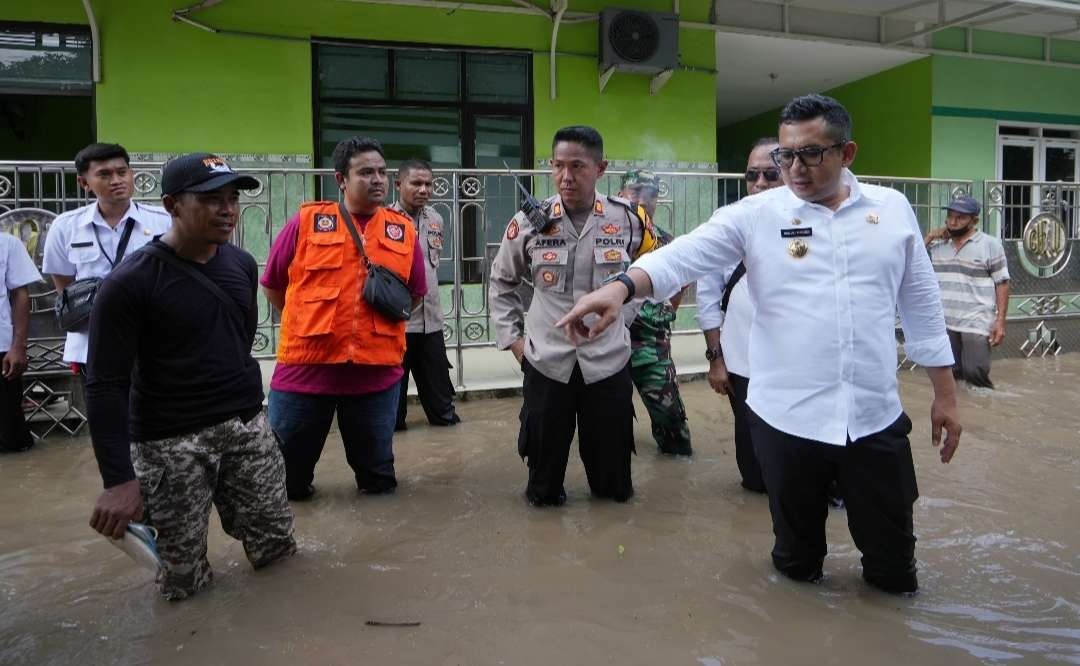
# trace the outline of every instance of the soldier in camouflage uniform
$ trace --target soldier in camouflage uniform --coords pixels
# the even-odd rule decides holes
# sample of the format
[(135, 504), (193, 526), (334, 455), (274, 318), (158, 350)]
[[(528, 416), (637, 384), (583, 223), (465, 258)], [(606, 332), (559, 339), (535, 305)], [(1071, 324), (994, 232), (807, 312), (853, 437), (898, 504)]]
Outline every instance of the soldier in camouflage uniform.
[(182, 155), (166, 164), (162, 178), (163, 204), (172, 216), (172, 227), (116, 267), (101, 284), (91, 314), (86, 395), (91, 436), (105, 488), (97, 500), (90, 522), (95, 531), (114, 539), (124, 538), (129, 522), (143, 520), (157, 531), (157, 550), (163, 566), (158, 581), (162, 595), (171, 601), (186, 598), (206, 585), (213, 578), (206, 555), (210, 506), (216, 506), (225, 532), (242, 541), (249, 561), (257, 569), (294, 553), (293, 518), (286, 494), (284, 461), (262, 409), (262, 382), (259, 366), (250, 353), (258, 326), (257, 263), (249, 254), (228, 242), (239, 216), (239, 190), (259, 187), (257, 179), (237, 174), (213, 154)]
[[(671, 358), (671, 325), (674, 321), (681, 294), (668, 301), (658, 302), (646, 298), (630, 328), (632, 354), (630, 361), (631, 377), (650, 416), (653, 435), (662, 454), (692, 455), (691, 440), (684, 406), (679, 392), (675, 368)], [(638, 209), (638, 213), (649, 225), (655, 212), (660, 180), (650, 171), (635, 169), (627, 172), (623, 179), (621, 196), (632, 201)], [(672, 235), (656, 227), (661, 246), (671, 241)]]

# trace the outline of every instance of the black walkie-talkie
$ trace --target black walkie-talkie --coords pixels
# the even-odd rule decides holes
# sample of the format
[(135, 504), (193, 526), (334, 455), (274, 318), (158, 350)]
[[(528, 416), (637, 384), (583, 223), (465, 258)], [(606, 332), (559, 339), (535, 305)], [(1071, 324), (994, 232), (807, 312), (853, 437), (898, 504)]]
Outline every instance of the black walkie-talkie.
[(546, 232), (553, 222), (548, 216), (546, 211), (541, 204), (526, 190), (513, 173), (510, 167), (504, 161), (503, 163), (513, 178), (522, 196), (522, 202), (519, 210), (524, 214), (530, 223), (538, 232), (542, 233)]

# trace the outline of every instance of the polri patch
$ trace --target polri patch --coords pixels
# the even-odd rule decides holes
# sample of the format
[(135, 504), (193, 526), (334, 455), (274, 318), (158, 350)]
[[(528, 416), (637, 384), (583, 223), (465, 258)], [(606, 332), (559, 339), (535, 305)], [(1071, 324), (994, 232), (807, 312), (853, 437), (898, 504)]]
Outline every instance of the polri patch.
[(509, 240), (515, 240), (519, 233), (519, 226), (515, 218), (508, 225), (506, 231), (506, 238)]
[(405, 235), (405, 228), (403, 224), (391, 223), (386, 223), (385, 228), (385, 235), (388, 239), (399, 242), (403, 240)]
[(329, 214), (316, 214), (314, 218), (314, 232), (321, 232), (325, 233), (330, 232), (335, 232), (337, 229), (337, 215)]
[(812, 227), (805, 227), (807, 228), (787, 229), (781, 229), (781, 238), (808, 237), (812, 236)]
[(620, 230), (619, 226), (616, 224), (610, 223), (608, 224), (602, 225), (601, 229), (605, 234), (612, 235), (618, 234)]

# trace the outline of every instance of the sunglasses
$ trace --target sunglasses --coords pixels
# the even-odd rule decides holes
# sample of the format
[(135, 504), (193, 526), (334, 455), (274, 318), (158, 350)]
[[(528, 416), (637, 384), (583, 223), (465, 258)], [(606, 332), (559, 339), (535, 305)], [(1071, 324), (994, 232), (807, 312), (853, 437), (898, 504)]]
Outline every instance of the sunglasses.
[(763, 176), (767, 182), (772, 183), (780, 179), (780, 173), (779, 169), (773, 168), (758, 169), (754, 168), (749, 168), (745, 173), (745, 179), (747, 183), (753, 183), (757, 181), (759, 177)]

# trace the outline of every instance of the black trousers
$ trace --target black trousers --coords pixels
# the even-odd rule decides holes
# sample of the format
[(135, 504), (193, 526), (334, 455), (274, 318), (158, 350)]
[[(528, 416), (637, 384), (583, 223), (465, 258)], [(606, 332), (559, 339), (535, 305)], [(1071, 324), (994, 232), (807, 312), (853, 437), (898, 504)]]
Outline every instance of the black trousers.
[(908, 436), (913, 426), (905, 413), (884, 430), (848, 443), (844, 448), (786, 434), (772, 427), (748, 409), (753, 441), (767, 485), (775, 539), (772, 557), (776, 569), (797, 580), (817, 580), (822, 574), (822, 565), (826, 552), (825, 525), (828, 509), (827, 490), (831, 481), (836, 478), (847, 507), (849, 529), (855, 544), (862, 554), (863, 576), (868, 583), (890, 592), (912, 592), (918, 589), (914, 551), (912, 507), (918, 493)]
[(461, 421), (454, 409), (453, 399), (456, 393), (449, 376), (450, 365), (447, 360), (444, 340), (441, 331), (431, 333), (406, 333), (406, 349), (402, 364), (404, 374), (400, 387), (400, 396), (398, 406), (396, 428), (401, 429), (405, 424), (407, 409), (406, 399), (410, 370), (417, 386), (418, 396), (428, 421), (433, 425), (451, 425)]
[(728, 396), (734, 418), (734, 431), (737, 465), (741, 475), (743, 487), (756, 492), (766, 492), (766, 488), (760, 467), (753, 447), (749, 423), (747, 415), (748, 408), (746, 402), (749, 378), (729, 372), (729, 379), (731, 387)]
[(563, 484), (575, 427), (579, 428), (579, 450), (592, 495), (622, 502), (633, 496), (630, 457), (634, 449), (633, 430), (632, 381), (627, 367), (606, 379), (586, 386), (579, 367), (575, 366), (569, 382), (564, 384), (547, 377), (524, 360), (523, 402), (518, 452), (527, 460), (529, 475), (526, 496), (534, 504), (560, 504), (566, 499)]
[[(23, 383), (21, 377), (13, 380), (8, 380), (0, 376), (0, 450), (7, 451), (22, 451), (33, 447), (34, 441), (27, 425), (22, 407), (23, 393)], [(1, 362), (7, 353), (0, 353)]]

